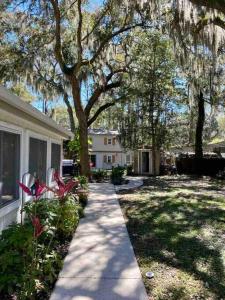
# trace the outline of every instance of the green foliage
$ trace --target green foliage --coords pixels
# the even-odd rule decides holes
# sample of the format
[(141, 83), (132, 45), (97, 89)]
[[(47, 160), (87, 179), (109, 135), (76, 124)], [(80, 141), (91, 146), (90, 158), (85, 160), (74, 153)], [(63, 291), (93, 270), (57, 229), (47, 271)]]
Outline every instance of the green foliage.
[(126, 171), (128, 176), (133, 174), (133, 166), (132, 165), (128, 165), (126, 168)]
[(93, 179), (97, 181), (98, 182), (102, 182), (107, 175), (107, 171), (102, 169), (97, 169), (99, 170), (92, 170), (92, 175)]
[(76, 179), (79, 181), (80, 185), (83, 189), (87, 189), (88, 187), (88, 178), (85, 176), (78, 176)]
[(70, 237), (73, 233), (78, 224), (79, 220), (79, 209), (80, 209), (79, 205), (75, 200), (73, 196), (68, 196), (66, 201), (62, 206), (59, 201), (59, 203), (58, 207), (57, 207), (59, 219), (57, 224), (56, 225), (58, 234), (63, 237)]
[(0, 237), (0, 297), (5, 294), (9, 294), (22, 286), (24, 282), (25, 269), (27, 265), (31, 264), (33, 255), (33, 229), (31, 225), (21, 226), (17, 224), (13, 224), (7, 229), (3, 231)]
[(87, 205), (88, 201), (88, 192), (85, 190), (81, 190), (81, 192), (80, 190), (78, 194), (79, 196), (79, 202), (80, 204), (83, 208)]
[(125, 173), (125, 169), (126, 170), (124, 167), (120, 166), (116, 167), (115, 166), (112, 170), (111, 179), (112, 183), (117, 184), (121, 184), (122, 182), (123, 177)]
[(79, 134), (75, 134), (77, 135), (74, 135), (74, 139), (70, 141), (69, 140), (68, 147), (69, 151), (74, 153), (78, 153), (80, 151), (80, 147)]
[[(39, 293), (43, 293), (47, 295), (44, 299), (49, 298), (48, 291), (52, 286), (62, 265), (62, 261), (63, 255), (57, 249), (67, 241), (69, 241), (78, 224), (80, 216), (83, 215), (83, 209), (79, 204), (73, 195), (68, 195), (64, 202), (54, 199), (43, 199), (36, 201), (26, 203), (24, 210), (27, 216), (23, 225), (13, 224), (7, 229), (3, 231), (0, 237), (0, 298), (13, 294), (17, 295), (19, 299), (23, 300), (35, 299), (39, 299)], [(44, 226), (44, 233), (38, 239), (34, 237), (34, 230), (29, 216), (38, 215), (42, 225)]]

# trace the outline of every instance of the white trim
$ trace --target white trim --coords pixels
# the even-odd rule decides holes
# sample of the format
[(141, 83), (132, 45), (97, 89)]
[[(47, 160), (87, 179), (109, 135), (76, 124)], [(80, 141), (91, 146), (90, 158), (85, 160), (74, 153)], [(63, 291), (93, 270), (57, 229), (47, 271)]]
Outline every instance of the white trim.
[[(21, 180), (22, 176), (22, 172), (23, 172), (22, 168), (23, 164), (23, 159), (22, 154), (24, 150), (23, 145), (23, 137), (24, 139), (23, 129), (14, 125), (6, 123), (7, 122), (0, 121), (0, 130), (11, 133), (16, 134), (20, 136), (20, 146), (19, 169), (19, 180)], [(19, 190), (19, 197), (20, 198), (11, 200), (13, 203), (20, 200), (22, 194), (20, 188)], [(4, 206), (2, 208), (0, 204), (0, 211), (6, 206), (11, 205), (9, 204)]]
[(47, 145), (45, 146), (47, 146), (46, 159), (46, 168), (45, 172), (46, 180), (47, 182), (47, 174), (48, 166), (48, 162), (49, 156), (48, 158), (49, 152), (49, 138), (47, 136), (38, 134), (34, 132), (28, 131), (27, 132), (28, 142), (27, 146), (28, 145), (27, 151), (28, 155), (27, 158), (28, 156), (28, 167), (27, 172), (29, 172), (29, 161), (30, 145), (30, 138), (39, 139), (37, 140), (45, 141)]
[(5, 216), (14, 210), (19, 208), (21, 204), (21, 200), (19, 199), (20, 200), (15, 200), (8, 204), (0, 208), (0, 218), (1, 218)]
[(23, 130), (23, 128), (18, 126), (12, 125), (14, 124), (7, 123), (3, 121), (0, 121), (0, 129), (6, 131), (13, 133), (20, 134), (22, 134)]
[(39, 121), (55, 129), (62, 134), (68, 137), (69, 138), (73, 137), (73, 133), (60, 126), (54, 121), (45, 115), (43, 114), (37, 109), (33, 107), (29, 104), (22, 100), (17, 96), (13, 94), (8, 90), (0, 85), (0, 100), (6, 103), (11, 106), (12, 106), (21, 111), (26, 113), (34, 118)]
[(51, 141), (50, 139), (51, 145), (52, 147), (52, 143), (60, 145), (60, 155), (61, 153), (60, 162), (60, 176), (62, 176), (62, 167), (63, 153), (63, 140), (61, 140), (51, 139)]

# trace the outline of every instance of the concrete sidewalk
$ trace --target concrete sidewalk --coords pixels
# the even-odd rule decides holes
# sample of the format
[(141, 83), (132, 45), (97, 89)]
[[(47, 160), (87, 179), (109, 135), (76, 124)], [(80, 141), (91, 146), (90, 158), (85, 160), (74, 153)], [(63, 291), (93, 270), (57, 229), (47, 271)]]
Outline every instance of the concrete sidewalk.
[(103, 184), (90, 184), (90, 188), (89, 203), (85, 212), (86, 217), (81, 220), (70, 246), (69, 252), (65, 259), (63, 268), (60, 274), (50, 300), (147, 300), (148, 298), (142, 280), (139, 268), (129, 239), (124, 220), (115, 192), (113, 185), (105, 183)]

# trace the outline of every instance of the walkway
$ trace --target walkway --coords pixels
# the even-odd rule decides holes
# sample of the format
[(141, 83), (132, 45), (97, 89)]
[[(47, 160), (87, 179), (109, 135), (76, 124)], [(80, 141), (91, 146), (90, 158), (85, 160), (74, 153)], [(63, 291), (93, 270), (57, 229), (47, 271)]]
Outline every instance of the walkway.
[(70, 246), (69, 252), (65, 259), (64, 266), (61, 272), (50, 300), (148, 300), (147, 295), (142, 280), (138, 265), (129, 239), (124, 220), (115, 192), (113, 185), (105, 183), (103, 184), (90, 184), (90, 190), (89, 203), (86, 209), (86, 216), (80, 223)]
[(116, 185), (115, 188), (116, 191), (127, 190), (131, 189), (135, 189), (143, 185), (143, 180), (147, 178), (148, 177), (132, 176), (126, 176), (126, 178), (129, 182), (126, 184), (120, 185)]

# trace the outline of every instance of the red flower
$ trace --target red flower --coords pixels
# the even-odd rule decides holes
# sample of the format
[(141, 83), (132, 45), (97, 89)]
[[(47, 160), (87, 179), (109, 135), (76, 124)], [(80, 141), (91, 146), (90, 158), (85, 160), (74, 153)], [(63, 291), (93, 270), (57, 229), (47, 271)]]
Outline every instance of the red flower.
[(22, 183), (19, 182), (19, 186), (21, 187), (24, 192), (30, 196), (35, 196), (36, 200), (38, 200), (43, 194), (46, 190), (46, 185), (42, 183), (41, 185), (38, 179), (36, 179), (34, 183), (30, 188), (26, 186)]
[(34, 237), (37, 238), (44, 232), (44, 228), (41, 223), (39, 218), (35, 216), (31, 216), (31, 220), (34, 227)]
[(53, 192), (60, 198), (64, 198), (74, 187), (78, 185), (78, 181), (76, 181), (72, 179), (65, 183), (59, 175), (59, 174), (56, 170), (53, 176), (53, 177), (57, 184), (57, 187), (55, 188), (49, 188), (48, 186), (48, 190), (49, 190)]

